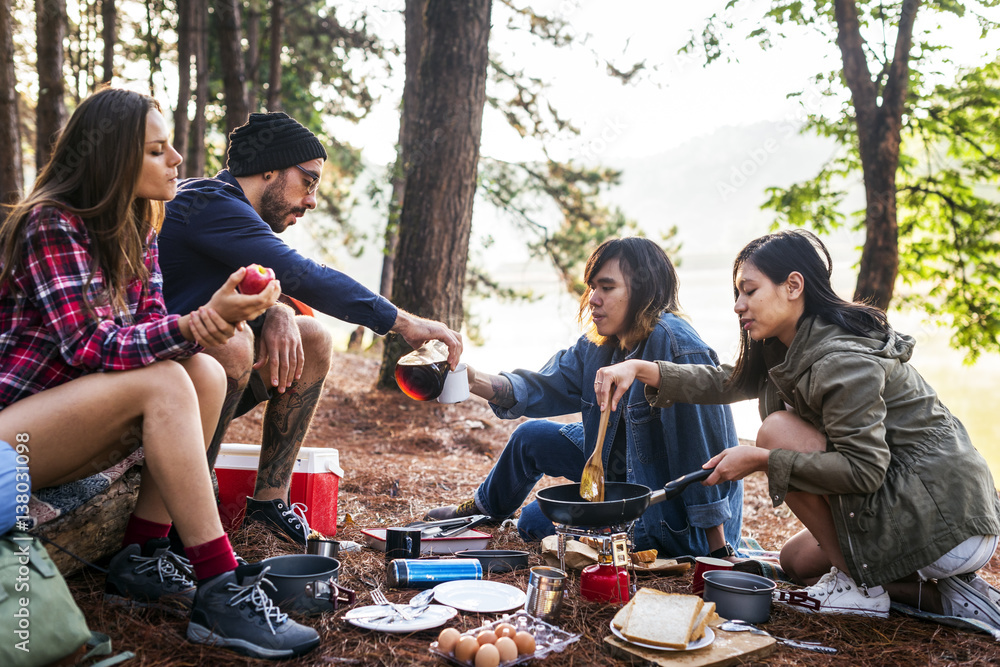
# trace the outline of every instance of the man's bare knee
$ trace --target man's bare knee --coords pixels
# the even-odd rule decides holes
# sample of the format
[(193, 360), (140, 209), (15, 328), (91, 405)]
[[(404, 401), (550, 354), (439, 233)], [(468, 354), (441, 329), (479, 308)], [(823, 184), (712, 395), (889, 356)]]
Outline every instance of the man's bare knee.
[(329, 369), (333, 348), (333, 338), (328, 329), (312, 317), (298, 316), (295, 321), (299, 328), (304, 352), (306, 366)]

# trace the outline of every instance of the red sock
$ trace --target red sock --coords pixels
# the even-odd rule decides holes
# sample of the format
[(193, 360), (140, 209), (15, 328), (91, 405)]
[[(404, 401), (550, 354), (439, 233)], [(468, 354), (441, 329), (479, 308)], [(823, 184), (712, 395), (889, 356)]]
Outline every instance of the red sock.
[(133, 514), (129, 517), (122, 543), (123, 547), (133, 544), (146, 545), (144, 544), (151, 539), (167, 538), (171, 524), (163, 524), (143, 519)]
[(184, 548), (186, 555), (192, 566), (199, 581), (207, 579), (236, 569), (237, 564), (228, 536), (224, 534), (220, 537), (198, 545)]

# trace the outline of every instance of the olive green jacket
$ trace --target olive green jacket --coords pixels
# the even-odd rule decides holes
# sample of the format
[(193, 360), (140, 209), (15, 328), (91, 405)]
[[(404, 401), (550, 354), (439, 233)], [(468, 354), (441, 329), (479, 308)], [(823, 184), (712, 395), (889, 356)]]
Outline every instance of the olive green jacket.
[[(827, 451), (814, 453), (775, 450), (770, 453), (767, 472), (771, 499), (776, 507), (790, 490), (829, 496), (840, 543), (853, 578), (862, 585), (874, 586), (892, 582), (930, 564), (970, 536), (1000, 534), (1000, 501), (986, 461), (973, 446), (963, 425), (944, 407), (931, 387), (908, 362), (914, 345), (913, 338), (892, 331), (882, 338), (859, 337), (814, 317), (803, 320), (789, 349), (776, 340), (767, 340), (765, 352), (769, 372), (757, 394), (762, 418), (788, 406), (827, 437)], [(660, 389), (647, 387), (646, 396), (653, 407), (665, 407), (673, 403), (729, 403), (753, 397), (725, 388), (732, 366), (712, 367), (660, 363)]]

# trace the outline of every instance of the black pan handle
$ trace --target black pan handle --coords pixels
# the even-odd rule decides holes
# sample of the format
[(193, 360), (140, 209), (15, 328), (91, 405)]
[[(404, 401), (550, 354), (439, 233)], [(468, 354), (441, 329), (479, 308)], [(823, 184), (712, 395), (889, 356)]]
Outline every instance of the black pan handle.
[(650, 494), (649, 505), (672, 499), (678, 495), (689, 485), (695, 482), (702, 481), (712, 474), (714, 468), (700, 469), (682, 476), (669, 482), (661, 489), (654, 491)]

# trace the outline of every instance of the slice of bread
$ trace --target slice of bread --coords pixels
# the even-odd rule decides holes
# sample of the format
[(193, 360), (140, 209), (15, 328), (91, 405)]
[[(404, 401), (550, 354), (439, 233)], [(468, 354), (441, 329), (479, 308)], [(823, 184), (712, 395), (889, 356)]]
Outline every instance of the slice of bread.
[(634, 606), (621, 632), (626, 639), (655, 646), (678, 649), (684, 649), (689, 642), (695, 622), (704, 605), (703, 599), (693, 595), (661, 593), (654, 591), (644, 594), (648, 589), (642, 589), (636, 594)]
[(657, 556), (657, 550), (651, 549), (652, 550), (647, 550), (629, 553), (631, 561), (635, 564), (646, 563), (651, 563), (655, 561)]
[(633, 598), (616, 613), (612, 620), (613, 626), (620, 631), (627, 623), (632, 610), (634, 606), (635, 598)]
[(714, 615), (715, 606), (715, 602), (706, 602), (703, 606), (701, 611), (696, 619), (688, 643), (700, 640), (705, 634), (705, 628)]

